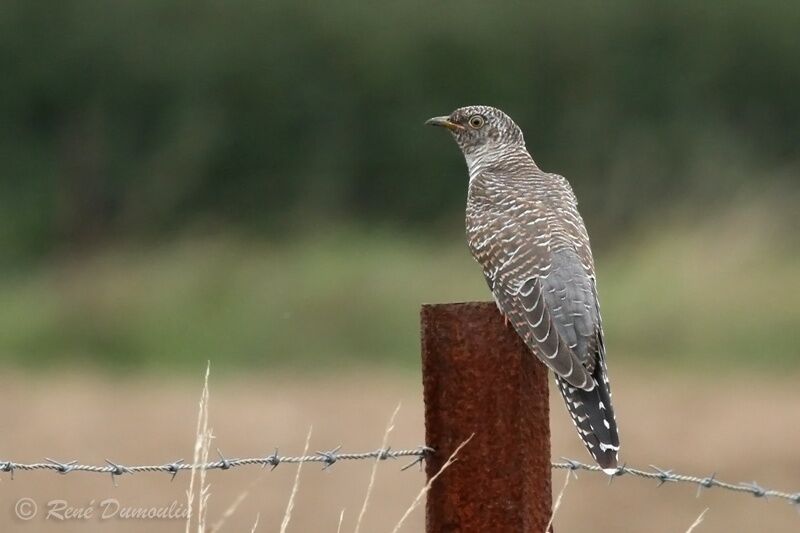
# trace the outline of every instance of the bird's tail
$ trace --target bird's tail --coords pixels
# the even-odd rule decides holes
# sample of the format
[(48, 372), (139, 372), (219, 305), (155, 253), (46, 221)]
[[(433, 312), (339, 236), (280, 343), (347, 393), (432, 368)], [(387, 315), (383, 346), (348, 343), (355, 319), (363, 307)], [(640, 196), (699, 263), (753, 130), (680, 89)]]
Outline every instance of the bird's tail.
[(601, 358), (595, 368), (593, 375), (595, 386), (592, 390), (588, 391), (574, 387), (556, 375), (556, 382), (565, 401), (567, 408), (581, 438), (593, 458), (607, 474), (612, 474), (616, 471), (618, 463), (619, 441), (618, 431), (611, 401), (611, 394), (604, 362)]

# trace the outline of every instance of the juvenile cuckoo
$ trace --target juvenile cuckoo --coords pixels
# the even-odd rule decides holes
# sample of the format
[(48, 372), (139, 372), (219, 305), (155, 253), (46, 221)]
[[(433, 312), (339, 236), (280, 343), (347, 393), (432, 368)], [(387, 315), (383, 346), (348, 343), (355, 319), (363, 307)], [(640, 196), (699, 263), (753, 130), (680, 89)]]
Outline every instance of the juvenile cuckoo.
[(499, 309), (535, 355), (554, 372), (556, 382), (581, 439), (594, 459), (610, 475), (617, 469), (619, 442), (606, 366), (604, 341), (597, 294), (594, 264), (588, 236), (572, 190), (565, 177), (540, 170), (527, 150), (521, 129), (501, 110), (486, 106), (470, 106), (457, 109), (448, 116), (430, 118), (426, 124), (448, 128), (465, 156), (469, 174), (466, 226), (469, 248), (479, 264)]

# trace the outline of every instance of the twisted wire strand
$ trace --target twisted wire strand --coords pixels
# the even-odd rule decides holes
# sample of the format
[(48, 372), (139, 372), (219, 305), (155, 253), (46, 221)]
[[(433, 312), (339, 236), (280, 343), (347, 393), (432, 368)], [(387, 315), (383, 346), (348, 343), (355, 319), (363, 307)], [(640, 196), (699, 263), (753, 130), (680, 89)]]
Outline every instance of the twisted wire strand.
[(320, 451), (310, 455), (298, 456), (288, 456), (278, 455), (277, 449), (273, 454), (264, 457), (236, 458), (228, 459), (218, 450), (219, 460), (196, 464), (186, 463), (181, 459), (168, 463), (153, 465), (140, 465), (128, 466), (107, 460), (105, 465), (96, 465), (80, 464), (76, 461), (60, 462), (46, 457), (45, 462), (33, 463), (21, 463), (13, 461), (0, 460), (0, 472), (8, 472), (12, 475), (18, 471), (46, 470), (64, 474), (75, 472), (85, 472), (103, 474), (109, 474), (113, 477), (129, 474), (149, 472), (163, 472), (175, 475), (180, 471), (196, 469), (213, 470), (227, 470), (235, 467), (258, 465), (264, 467), (269, 466), (273, 469), (282, 464), (313, 463), (323, 463), (325, 470), (339, 461), (365, 460), (369, 459), (382, 460), (410, 457), (415, 459), (403, 468), (403, 470), (422, 462), (432, 450), (424, 445), (413, 449), (394, 450), (390, 448), (358, 453), (339, 453), (339, 447), (329, 451)]
[[(623, 465), (618, 467), (615, 473), (609, 476), (609, 484), (616, 477), (627, 475), (656, 480), (659, 487), (669, 482), (686, 483), (697, 485), (697, 496), (703, 489), (720, 488), (730, 491), (750, 494), (755, 497), (767, 499), (773, 497), (787, 500), (791, 503), (800, 506), (800, 492), (792, 493), (764, 488), (754, 481), (750, 483), (731, 483), (716, 478), (716, 473), (703, 477), (675, 473), (670, 469), (662, 469), (650, 464), (650, 470), (644, 470)], [(599, 466), (587, 464), (562, 457), (562, 462), (554, 462), (550, 464), (553, 469), (567, 469), (575, 472), (579, 470), (585, 471), (598, 472), (603, 470)]]
[[(107, 460), (105, 465), (80, 464), (76, 461), (61, 462), (46, 457), (45, 462), (23, 463), (7, 460), (0, 460), (0, 472), (10, 473), (13, 480), (14, 472), (41, 470), (54, 472), (64, 475), (74, 472), (84, 472), (110, 475), (115, 483), (117, 476), (159, 472), (171, 474), (173, 479), (180, 471), (196, 469), (215, 470), (226, 470), (246, 466), (257, 466), (275, 468), (282, 464), (315, 463), (323, 464), (326, 470), (339, 461), (382, 460), (405, 458), (413, 458), (411, 462), (401, 468), (405, 470), (424, 461), (435, 450), (426, 446), (419, 446), (415, 448), (395, 450), (389, 448), (357, 453), (339, 451), (340, 447), (303, 456), (279, 456), (277, 448), (270, 456), (228, 459), (218, 450), (219, 460), (193, 464), (178, 460), (164, 464), (127, 466)], [(800, 492), (793, 493), (764, 488), (755, 482), (737, 484), (717, 479), (715, 474), (703, 477), (682, 474), (650, 465), (650, 471), (622, 465), (609, 478), (609, 484), (618, 476), (628, 475), (657, 481), (659, 487), (667, 483), (686, 483), (696, 485), (698, 497), (703, 489), (718, 488), (733, 492), (749, 494), (758, 498), (778, 498), (800, 507)], [(599, 466), (565, 458), (560, 462), (551, 462), (552, 469), (566, 469), (575, 473), (579, 471), (602, 472)]]

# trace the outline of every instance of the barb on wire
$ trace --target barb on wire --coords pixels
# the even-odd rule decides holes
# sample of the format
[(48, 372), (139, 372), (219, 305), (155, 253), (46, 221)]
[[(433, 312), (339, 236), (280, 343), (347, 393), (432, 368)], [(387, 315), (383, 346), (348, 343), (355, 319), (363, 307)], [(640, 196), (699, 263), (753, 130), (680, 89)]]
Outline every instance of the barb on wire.
[[(676, 482), (694, 484), (698, 486), (698, 497), (702, 488), (709, 489), (715, 487), (739, 493), (748, 493), (758, 498), (766, 498), (773, 497), (788, 500), (790, 503), (800, 505), (800, 493), (791, 493), (764, 488), (755, 482), (734, 484), (717, 479), (715, 473), (705, 477), (699, 477), (675, 473), (669, 469), (662, 469), (651, 465), (649, 471), (630, 467), (624, 465), (617, 468), (617, 471), (610, 476), (611, 479), (618, 476), (627, 475), (656, 480), (659, 487), (668, 482)], [(580, 470), (598, 472), (602, 470), (599, 466), (586, 464), (570, 459), (562, 458), (562, 462), (550, 463), (553, 469), (568, 469), (573, 472)]]

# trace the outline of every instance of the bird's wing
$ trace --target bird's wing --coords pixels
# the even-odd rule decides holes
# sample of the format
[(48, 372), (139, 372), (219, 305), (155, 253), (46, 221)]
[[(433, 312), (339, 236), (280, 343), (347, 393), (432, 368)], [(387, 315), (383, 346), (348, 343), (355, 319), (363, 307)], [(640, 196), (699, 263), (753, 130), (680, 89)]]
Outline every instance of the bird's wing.
[(483, 268), (486, 279), (502, 312), (507, 316), (517, 332), (539, 358), (559, 376), (573, 386), (590, 391), (595, 386), (591, 376), (596, 360), (592, 343), (596, 343), (599, 318), (594, 288), (592, 256), (584, 224), (577, 211), (574, 195), (565, 178), (547, 174), (547, 186), (531, 195), (532, 183), (522, 182), (516, 184), (488, 170), (471, 180), (467, 210), (467, 229), (469, 245), (473, 255)]
[(578, 351), (579, 355), (585, 353), (587, 368), (590, 372), (595, 388), (589, 391), (574, 387), (561, 377), (556, 376), (557, 385), (573, 422), (582, 440), (593, 457), (606, 473), (613, 473), (616, 469), (620, 444), (613, 406), (611, 400), (611, 391), (605, 361), (605, 348), (595, 283), (591, 278), (591, 295), (595, 305), (589, 316), (596, 317), (597, 321), (589, 336), (583, 336), (580, 331), (575, 332), (586, 341), (585, 345), (579, 344), (576, 349), (584, 345), (586, 352)]
[(619, 448), (619, 440), (605, 363), (605, 350), (594, 279), (587, 275), (573, 252), (560, 251), (553, 254), (552, 267), (546, 275), (530, 277), (519, 288), (518, 292), (510, 293), (501, 286), (495, 287), (494, 294), (501, 308), (507, 315), (518, 333), (537, 356), (556, 373), (556, 381), (572, 420), (593, 458), (609, 473), (616, 468)]
[(589, 390), (595, 386), (590, 376), (595, 360), (588, 356), (591, 337), (595, 330), (597, 321), (591, 310), (595, 308), (595, 302), (586, 290), (590, 288), (590, 280), (575, 257), (552, 257), (548, 246), (542, 246), (541, 234), (533, 228), (506, 223), (501, 219), (496, 222), (500, 227), (489, 228), (492, 238), (483, 237), (487, 231), (474, 231), (470, 237), (470, 246), (475, 257), (483, 268), (485, 278), (501, 310), (508, 318), (517, 332), (536, 355), (558, 375), (575, 387)]
[(507, 316), (517, 332), (536, 355), (562, 379), (574, 387), (591, 391), (595, 384), (591, 376), (596, 363), (596, 345), (599, 320), (595, 311), (596, 305), (590, 279), (584, 274), (577, 271), (580, 265), (572, 269), (571, 262), (561, 265), (564, 259), (555, 253), (553, 267), (545, 274), (527, 275), (521, 283), (495, 283), (492, 291), (502, 310)]

